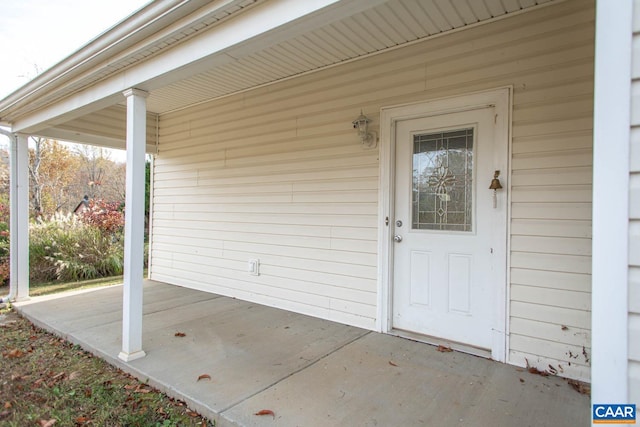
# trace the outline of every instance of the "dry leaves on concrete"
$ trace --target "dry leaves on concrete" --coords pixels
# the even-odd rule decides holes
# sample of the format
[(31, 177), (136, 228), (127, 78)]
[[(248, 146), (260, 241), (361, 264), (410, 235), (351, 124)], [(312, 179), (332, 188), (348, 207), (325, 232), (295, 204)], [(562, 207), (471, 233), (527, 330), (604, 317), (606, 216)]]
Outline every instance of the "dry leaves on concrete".
[(569, 379), (568, 380), (568, 384), (575, 390), (581, 394), (589, 395), (590, 397), (590, 390), (591, 392), (590, 385), (588, 384), (580, 381)]
[(438, 345), (437, 350), (439, 352), (453, 352), (452, 348), (447, 346), (442, 345)]
[(275, 417), (275, 413), (271, 410), (267, 409), (263, 409), (254, 414), (255, 415), (260, 416), (271, 415), (274, 419)]

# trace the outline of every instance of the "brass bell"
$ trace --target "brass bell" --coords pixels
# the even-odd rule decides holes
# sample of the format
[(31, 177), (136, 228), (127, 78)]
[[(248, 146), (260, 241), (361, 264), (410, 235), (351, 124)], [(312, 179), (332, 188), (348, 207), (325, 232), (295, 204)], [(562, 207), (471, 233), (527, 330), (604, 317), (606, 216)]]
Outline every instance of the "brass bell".
[(500, 176), (500, 171), (498, 170), (497, 169), (494, 173), (494, 177), (491, 182), (489, 189), (495, 190), (503, 188), (498, 178), (499, 174)]

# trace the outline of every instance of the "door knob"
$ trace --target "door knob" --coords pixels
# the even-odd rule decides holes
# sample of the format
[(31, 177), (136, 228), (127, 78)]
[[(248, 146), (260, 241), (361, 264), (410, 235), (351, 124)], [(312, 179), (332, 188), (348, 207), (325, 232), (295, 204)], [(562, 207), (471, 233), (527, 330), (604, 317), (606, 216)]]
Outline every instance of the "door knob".
[(398, 235), (394, 235), (393, 240), (396, 242), (401, 242), (402, 240), (402, 236)]

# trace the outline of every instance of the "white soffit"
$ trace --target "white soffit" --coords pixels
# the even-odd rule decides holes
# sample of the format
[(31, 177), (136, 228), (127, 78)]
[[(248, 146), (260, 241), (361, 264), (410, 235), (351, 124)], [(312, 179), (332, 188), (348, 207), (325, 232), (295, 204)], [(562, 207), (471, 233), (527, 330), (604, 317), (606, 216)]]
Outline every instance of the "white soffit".
[[(150, 92), (147, 102), (148, 112), (161, 114), (367, 56), (454, 30), (488, 22), (559, 0), (334, 0), (291, 0), (310, 3), (306, 9), (313, 10), (314, 2), (328, 5), (306, 15), (237, 43), (222, 48), (217, 52), (176, 69), (167, 69), (154, 77), (152, 71), (165, 55), (179, 54), (183, 45), (215, 41), (219, 36), (215, 28), (232, 28), (234, 20), (249, 16), (253, 19), (265, 19), (265, 13), (283, 13), (281, 9), (287, 0), (167, 0), (150, 4), (64, 61), (0, 102), (3, 111), (2, 122), (17, 124), (16, 128), (38, 133), (49, 127), (53, 138), (61, 130), (58, 126), (117, 103), (121, 91), (112, 89), (131, 79), (133, 85)], [(102, 90), (111, 93), (100, 99), (96, 98)], [(82, 142), (84, 133), (78, 132), (76, 140)], [(133, 81), (146, 73), (142, 80)], [(272, 1), (275, 8), (268, 9)]]
[(548, 0), (392, 0), (334, 22), (245, 56), (235, 56), (233, 50), (226, 52), (237, 60), (152, 91), (147, 101), (149, 110), (158, 113), (163, 113), (252, 88), (330, 66), (463, 27), (498, 18), (552, 1)]

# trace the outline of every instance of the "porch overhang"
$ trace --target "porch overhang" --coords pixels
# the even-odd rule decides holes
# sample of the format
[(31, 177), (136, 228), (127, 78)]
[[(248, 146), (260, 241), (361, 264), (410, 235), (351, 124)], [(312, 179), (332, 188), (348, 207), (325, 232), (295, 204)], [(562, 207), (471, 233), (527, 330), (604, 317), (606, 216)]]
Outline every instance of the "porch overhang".
[[(122, 92), (133, 87), (149, 92), (148, 111), (151, 117), (206, 101), (234, 94), (386, 51), (454, 31), (489, 22), (550, 4), (552, 0), (514, 0), (499, 2), (412, 0), (318, 0), (301, 2), (296, 0), (231, 0), (210, 2), (202, 0), (167, 0), (151, 3), (104, 33), (64, 60), (0, 102), (0, 124), (10, 125), (14, 132), (124, 149), (124, 112), (119, 120), (104, 120), (105, 112), (122, 109), (125, 101)], [(147, 133), (147, 152), (154, 152), (155, 130), (151, 125)]]
[[(57, 65), (0, 102), (0, 124), (10, 125), (14, 132), (115, 148), (125, 148), (126, 114), (124, 91), (135, 88), (146, 92), (146, 152), (155, 152), (158, 138), (159, 119), (165, 114), (199, 104), (256, 89), (270, 91), (269, 85), (473, 27), (559, 3), (564, 0), (508, 0), (479, 2), (475, 0), (294, 0), (163, 0), (150, 4), (115, 26)], [(612, 105), (602, 103), (594, 119), (596, 131), (594, 141), (594, 241), (607, 243), (594, 245), (593, 258), (593, 361), (594, 403), (616, 391), (620, 403), (628, 393), (627, 387), (618, 387), (627, 377), (627, 354), (616, 344), (627, 338), (626, 286), (611, 294), (608, 285), (613, 272), (619, 273), (617, 283), (624, 283), (627, 266), (623, 257), (627, 246), (619, 244), (626, 231), (627, 209), (617, 208), (618, 221), (611, 221), (610, 210), (613, 203), (628, 194), (628, 189), (616, 183), (614, 192), (610, 190), (612, 170), (625, 160), (628, 153), (618, 150), (605, 157), (602, 150), (609, 150), (610, 128), (624, 129), (628, 120), (611, 107), (627, 108), (618, 101), (626, 93), (623, 87), (620, 94), (606, 98)], [(607, 94), (612, 83), (624, 81), (627, 66), (612, 66), (600, 74), (598, 93)], [(596, 56), (596, 65), (611, 62), (611, 52), (626, 65), (628, 51), (604, 48)], [(618, 21), (602, 19), (607, 14), (601, 14), (596, 36), (608, 36)], [(610, 45), (619, 47), (629, 32), (616, 31)], [(616, 169), (617, 182), (623, 182), (629, 171)], [(456, 42), (473, 46), (474, 40), (460, 36)], [(618, 19), (630, 16), (628, 11), (616, 10)], [(624, 120), (622, 124), (609, 120), (608, 114)], [(615, 263), (608, 261), (614, 252), (610, 248), (618, 249)], [(608, 332), (614, 323), (617, 334)], [(599, 199), (595, 195), (606, 193), (608, 197)]]

